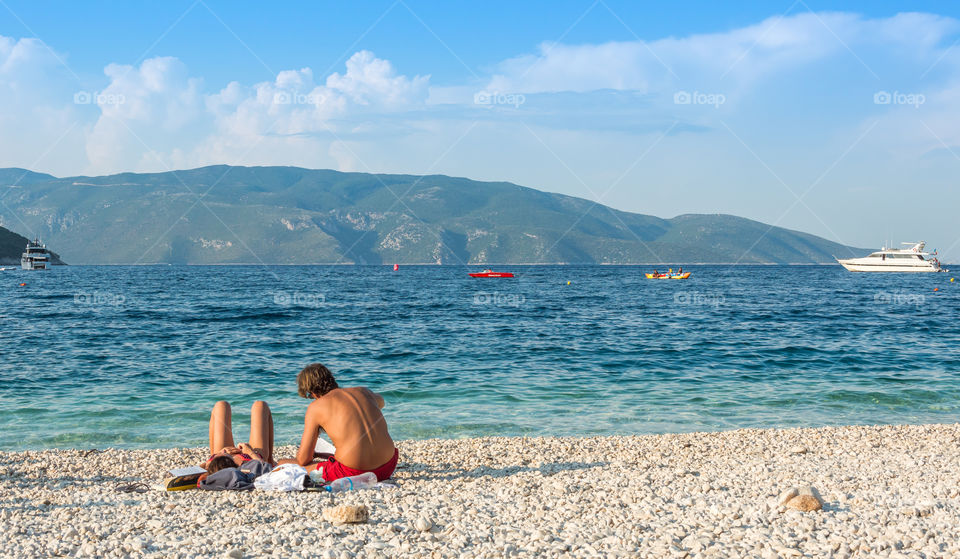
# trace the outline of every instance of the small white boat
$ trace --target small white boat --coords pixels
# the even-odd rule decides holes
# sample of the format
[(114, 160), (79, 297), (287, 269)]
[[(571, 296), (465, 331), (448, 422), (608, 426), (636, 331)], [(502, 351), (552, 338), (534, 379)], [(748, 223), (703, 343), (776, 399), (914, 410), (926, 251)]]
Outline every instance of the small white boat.
[(32, 241), (28, 241), (25, 251), (22, 255), (21, 260), (21, 268), (24, 270), (44, 270), (50, 267), (49, 251), (44, 244), (39, 241), (39, 238)]
[(932, 272), (947, 272), (936, 257), (937, 253), (930, 253), (924, 252), (925, 242), (921, 241), (917, 243), (901, 243), (910, 246), (909, 248), (895, 249), (886, 247), (865, 257), (848, 259), (836, 259), (847, 270), (855, 272), (907, 272), (911, 273)]

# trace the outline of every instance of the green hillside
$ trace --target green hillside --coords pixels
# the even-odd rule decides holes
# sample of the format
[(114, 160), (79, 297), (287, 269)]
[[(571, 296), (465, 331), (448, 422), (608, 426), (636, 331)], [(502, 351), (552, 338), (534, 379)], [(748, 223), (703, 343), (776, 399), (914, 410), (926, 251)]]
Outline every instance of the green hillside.
[(213, 166), (190, 170), (150, 174), (126, 173), (108, 176), (58, 178), (17, 169), (0, 169), (0, 186), (6, 194), (0, 215), (7, 224), (15, 221), (12, 211), (70, 262), (119, 264), (174, 263), (197, 264), (238, 263), (304, 264), (315, 263), (432, 263), (451, 264), (518, 263), (832, 263), (832, 256), (864, 252), (813, 236), (727, 215), (686, 215), (668, 219), (619, 211), (582, 199), (544, 192), (504, 182), (481, 182), (445, 176), (379, 175), (284, 167), (241, 167)]
[(52, 175), (42, 173), (38, 173), (24, 169), (18, 168), (4, 168), (0, 170), (0, 185), (6, 186), (17, 185), (25, 185), (56, 180)]
[[(20, 265), (21, 256), (29, 239), (0, 226), (0, 265), (8, 266), (9, 265)], [(57, 254), (51, 253), (51, 262), (56, 265), (64, 265)]]

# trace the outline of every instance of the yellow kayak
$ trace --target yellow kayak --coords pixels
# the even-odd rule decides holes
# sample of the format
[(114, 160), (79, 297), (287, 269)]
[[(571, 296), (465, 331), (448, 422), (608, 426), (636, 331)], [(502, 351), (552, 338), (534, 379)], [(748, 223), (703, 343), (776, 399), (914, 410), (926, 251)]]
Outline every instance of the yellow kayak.
[(666, 274), (662, 274), (656, 275), (652, 273), (645, 273), (646, 278), (651, 279), (687, 279), (691, 276), (691, 272), (684, 272), (686, 273), (676, 275)]

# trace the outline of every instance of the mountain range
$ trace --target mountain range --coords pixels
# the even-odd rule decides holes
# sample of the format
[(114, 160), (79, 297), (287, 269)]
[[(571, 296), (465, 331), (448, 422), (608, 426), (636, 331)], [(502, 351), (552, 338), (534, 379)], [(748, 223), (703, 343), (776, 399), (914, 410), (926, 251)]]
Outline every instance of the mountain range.
[(354, 173), (286, 167), (234, 167), (221, 165), (181, 171), (59, 178), (22, 169), (0, 169), (0, 224), (39, 236), (71, 264), (141, 264), (164, 263), (199, 264), (330, 264), (485, 264), (512, 263), (689, 264), (693, 263), (816, 264), (833, 262), (833, 255), (848, 256), (867, 252), (808, 234), (729, 215), (686, 214), (669, 219), (621, 211), (584, 199), (541, 191), (505, 182), (482, 182), (440, 175), (426, 176)]

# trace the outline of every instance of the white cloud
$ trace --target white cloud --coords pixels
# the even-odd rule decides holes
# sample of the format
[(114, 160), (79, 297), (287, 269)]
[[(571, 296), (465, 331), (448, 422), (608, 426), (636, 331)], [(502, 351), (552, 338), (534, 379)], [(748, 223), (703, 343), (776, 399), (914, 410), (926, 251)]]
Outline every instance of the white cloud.
[(94, 100), (102, 112), (87, 138), (86, 150), (91, 172), (119, 169), (136, 170), (165, 170), (169, 162), (168, 154), (181, 148), (184, 142), (193, 142), (198, 136), (207, 133), (212, 120), (205, 109), (202, 91), (202, 80), (190, 77), (185, 65), (176, 58), (160, 57), (146, 60), (137, 68), (127, 65), (109, 64), (104, 71), (110, 82)]
[[(157, 57), (135, 66), (106, 65), (102, 88), (80, 86), (60, 60), (70, 61), (33, 39), (0, 39), (0, 166), (26, 166), (59, 174), (152, 171), (214, 164), (289, 165), (375, 172), (443, 173), (495, 180), (504, 179), (584, 197), (620, 181), (607, 200), (622, 208), (664, 215), (714, 208), (762, 219), (778, 215), (794, 198), (769, 171), (773, 170), (797, 190), (813, 182), (865, 131), (870, 131), (811, 194), (810, 206), (827, 215), (813, 200), (824, 195), (823, 205), (846, 210), (863, 201), (863, 190), (844, 199), (844, 192), (863, 186), (882, 201), (916, 169), (929, 181), (955, 174), (960, 145), (960, 48), (950, 48), (960, 30), (958, 20), (927, 14), (908, 13), (874, 19), (847, 13), (800, 13), (722, 32), (600, 44), (541, 44), (535, 51), (501, 61), (484, 80), (431, 85), (429, 75), (401, 74), (390, 62), (366, 51), (356, 52), (335, 74), (317, 75), (311, 68), (287, 69), (264, 83), (231, 83), (219, 90), (204, 90), (203, 78), (176, 58)], [(881, 90), (925, 95), (922, 107), (874, 105), (872, 95)], [(724, 104), (676, 104), (673, 95), (680, 91), (724, 95)], [(525, 103), (475, 103), (477, 92), (524, 95)], [(845, 242), (855, 242), (856, 226), (829, 221)], [(789, 225), (824, 233), (820, 222), (805, 214)], [(73, 104), (77, 92), (99, 93), (91, 104)], [(960, 203), (956, 189), (944, 191), (941, 203)], [(651, 154), (621, 179), (621, 175), (652, 145)], [(54, 145), (71, 124), (76, 129)], [(53, 145), (50, 156), (34, 162)]]
[(221, 132), (272, 134), (301, 134), (326, 131), (330, 120), (365, 113), (371, 114), (409, 109), (423, 104), (427, 97), (428, 77), (418, 76), (411, 78), (397, 74), (389, 62), (376, 57), (368, 51), (359, 51), (346, 62), (347, 71), (343, 75), (333, 72), (323, 85), (316, 84), (311, 69), (281, 71), (273, 82), (262, 82), (248, 89), (234, 82), (208, 99), (208, 105), (217, 115)]
[(928, 14), (902, 14), (882, 19), (868, 19), (849, 13), (804, 13), (786, 17), (771, 17), (757, 24), (724, 32), (646, 41), (609, 42), (602, 44), (573, 45), (542, 43), (535, 54), (522, 55), (500, 63), (487, 87), (492, 90), (530, 93), (567, 91), (584, 92), (603, 89), (632, 90), (647, 92), (710, 83), (735, 88), (739, 82), (749, 83), (769, 74), (782, 73), (803, 64), (835, 54), (853, 56), (849, 50), (869, 46), (872, 50), (928, 53), (959, 27), (956, 20)]
[(311, 166), (347, 165), (342, 147), (334, 147), (331, 143), (338, 135), (350, 133), (340, 121), (345, 119), (374, 118), (380, 114), (407, 110), (424, 105), (428, 94), (428, 76), (410, 78), (397, 73), (391, 64), (367, 51), (359, 51), (346, 62), (346, 73), (332, 73), (323, 84), (316, 84), (311, 68), (281, 71), (273, 81), (246, 86), (234, 81), (213, 95), (202, 93), (202, 80), (189, 76), (187, 68), (176, 58), (155, 58), (144, 61), (138, 68), (110, 64), (104, 71), (111, 83), (101, 92), (101, 115), (88, 139), (87, 150), (91, 172), (109, 172), (117, 170), (161, 170), (217, 163), (292, 164)]
[(331, 143), (328, 150), (328, 154), (336, 161), (336, 170), (344, 172), (360, 172), (367, 171), (359, 163), (355, 154), (347, 144), (339, 140)]
[(355, 104), (367, 106), (372, 105), (390, 109), (405, 108), (423, 103), (426, 99), (429, 76), (418, 76), (411, 78), (396, 75), (392, 66), (387, 60), (377, 59), (370, 51), (361, 51), (354, 54), (346, 63), (347, 71), (343, 76), (335, 72), (327, 78), (326, 85), (329, 90), (342, 94)]
[[(886, 58), (899, 57), (916, 66), (931, 63), (945, 51), (944, 38), (958, 29), (957, 20), (926, 14), (900, 14), (889, 18), (869, 19), (846, 13), (802, 13), (724, 32), (640, 41), (577, 45), (543, 43), (535, 54), (522, 55), (501, 62), (484, 86), (490, 92), (540, 94), (553, 97), (528, 98), (525, 107), (478, 107), (473, 101), (477, 88), (469, 85), (430, 86), (429, 77), (400, 75), (390, 62), (367, 51), (356, 52), (345, 64), (345, 70), (319, 77), (309, 68), (284, 70), (273, 81), (251, 84), (231, 83), (219, 91), (205, 93), (202, 80), (176, 58), (154, 57), (135, 67), (110, 63), (103, 72), (108, 82), (88, 107), (68, 102), (77, 89), (55, 55), (37, 40), (0, 38), (0, 101), (14, 109), (0, 112), (4, 129), (23, 129), (48, 146), (71, 118), (87, 136), (81, 155), (59, 159), (74, 164), (85, 157), (84, 173), (102, 173), (126, 170), (152, 170), (217, 163), (277, 163), (358, 168), (357, 156), (344, 151), (346, 145), (372, 161), (388, 135), (412, 137), (435, 121), (479, 120), (501, 123), (509, 110), (542, 126), (601, 134), (606, 129), (647, 131), (662, 128), (658, 123), (675, 118), (705, 131), (715, 126), (718, 114), (737, 114), (737, 104), (764, 84), (775, 84), (800, 68), (829, 59), (859, 64), (848, 48), (863, 58), (862, 74), (872, 81), (869, 68), (886, 75)], [(726, 103), (715, 112), (678, 111), (672, 96), (679, 90), (724, 94)], [(591, 93), (602, 89), (636, 93), (634, 105), (610, 107), (610, 97)], [(18, 162), (25, 163), (23, 142), (6, 140)], [(954, 68), (957, 57), (947, 52), (939, 69)], [(78, 152), (75, 140), (61, 151)], [(943, 136), (954, 142), (953, 134), (945, 131)], [(458, 126), (438, 126), (452, 131)]]
[(906, 164), (932, 158), (942, 158), (960, 165), (960, 113), (956, 110), (960, 103), (960, 79), (931, 89), (920, 84), (903, 90), (881, 90), (875, 94), (881, 101), (863, 121), (862, 127), (874, 125), (874, 131), (866, 141), (871, 150), (888, 160)]
[(82, 107), (73, 104), (73, 96), (77, 89), (75, 79), (61, 62), (63, 58), (37, 39), (16, 39), (0, 36), (0, 166), (30, 167), (40, 170), (80, 169), (84, 164)]

